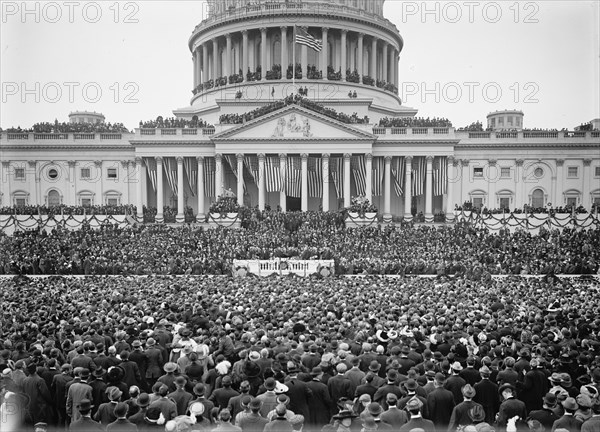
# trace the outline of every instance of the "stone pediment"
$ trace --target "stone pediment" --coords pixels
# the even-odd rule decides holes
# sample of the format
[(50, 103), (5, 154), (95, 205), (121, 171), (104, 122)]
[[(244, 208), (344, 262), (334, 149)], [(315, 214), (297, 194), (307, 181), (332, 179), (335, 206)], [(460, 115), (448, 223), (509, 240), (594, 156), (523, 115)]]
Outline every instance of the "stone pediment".
[(376, 137), (372, 134), (304, 108), (294, 105), (290, 105), (268, 114), (213, 136), (213, 141), (248, 140), (272, 140), (276, 141), (291, 140), (371, 140)]

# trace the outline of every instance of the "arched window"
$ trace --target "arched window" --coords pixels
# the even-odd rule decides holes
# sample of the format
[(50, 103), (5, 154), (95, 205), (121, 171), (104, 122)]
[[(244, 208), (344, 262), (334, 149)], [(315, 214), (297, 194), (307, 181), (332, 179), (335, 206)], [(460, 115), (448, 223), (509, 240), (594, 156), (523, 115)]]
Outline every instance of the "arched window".
[[(272, 64), (275, 65), (281, 65), (281, 42), (280, 40), (276, 40), (273, 44), (272, 59)], [(282, 68), (283, 70), (283, 65)]]
[(61, 202), (61, 198), (59, 192), (56, 190), (51, 190), (48, 194), (47, 199), (48, 207), (60, 206)]
[(544, 200), (544, 192), (540, 189), (535, 189), (532, 194), (532, 207), (537, 208), (542, 207), (545, 205)]

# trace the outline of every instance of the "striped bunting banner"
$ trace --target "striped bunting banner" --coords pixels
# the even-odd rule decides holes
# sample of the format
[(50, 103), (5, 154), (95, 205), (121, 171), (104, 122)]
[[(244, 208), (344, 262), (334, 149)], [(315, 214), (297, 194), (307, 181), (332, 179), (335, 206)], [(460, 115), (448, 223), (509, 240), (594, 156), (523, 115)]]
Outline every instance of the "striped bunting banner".
[(343, 158), (339, 157), (330, 157), (330, 174), (334, 184), (336, 191), (338, 200), (344, 198), (344, 169)]
[(398, 157), (396, 156), (392, 158), (391, 167), (391, 173), (393, 177), (394, 183), (394, 189), (397, 196), (399, 197), (404, 195), (404, 191), (405, 169), (405, 162), (404, 157)]
[(301, 198), (301, 158), (298, 156), (288, 156), (287, 172), (286, 189), (286, 194), (291, 197)]
[(357, 195), (360, 196), (365, 196), (366, 192), (366, 168), (364, 156), (361, 155), (357, 156), (351, 156), (351, 168), (355, 182)]
[(282, 191), (282, 185), (280, 173), (280, 161), (279, 157), (268, 156), (265, 161), (266, 179), (266, 188), (267, 192), (278, 192)]
[(178, 195), (177, 170), (177, 163), (174, 157), (163, 157), (163, 163), (164, 171), (166, 175), (168, 183), (174, 195)]
[(205, 195), (208, 197), (216, 197), (215, 190), (215, 175), (216, 165), (214, 157), (204, 157), (204, 183)]
[(412, 177), (412, 196), (419, 196), (424, 194), (424, 188), (426, 169), (426, 158), (421, 156), (413, 158)]
[(323, 190), (323, 182), (322, 165), (322, 161), (320, 157), (308, 157), (308, 196), (313, 197), (322, 198)]
[(157, 170), (156, 161), (154, 158), (143, 158), (144, 162), (146, 166), (147, 173), (151, 181), (151, 184), (154, 191), (156, 191), (157, 174)]
[(439, 196), (443, 195), (447, 193), (447, 158), (444, 156), (440, 157), (435, 157), (434, 165), (433, 178), (433, 192), (434, 196)]
[(244, 164), (250, 173), (256, 185), (258, 186), (259, 182), (259, 169), (258, 156), (256, 155), (251, 155), (249, 156), (245, 156), (244, 160)]
[(372, 192), (373, 196), (382, 196), (384, 193), (384, 188), (383, 183), (385, 166), (384, 157), (373, 157), (372, 164)]
[[(227, 161), (236, 179), (238, 179), (237, 164), (237, 155), (227, 154), (223, 156)], [(243, 178), (243, 171), (242, 173), (242, 177), (243, 187), (244, 191), (246, 191), (246, 184)], [(237, 189), (237, 185), (236, 183), (236, 187)]]
[(195, 158), (191, 157), (184, 157), (184, 169), (192, 196), (196, 196), (197, 188), (197, 165), (195, 161)]

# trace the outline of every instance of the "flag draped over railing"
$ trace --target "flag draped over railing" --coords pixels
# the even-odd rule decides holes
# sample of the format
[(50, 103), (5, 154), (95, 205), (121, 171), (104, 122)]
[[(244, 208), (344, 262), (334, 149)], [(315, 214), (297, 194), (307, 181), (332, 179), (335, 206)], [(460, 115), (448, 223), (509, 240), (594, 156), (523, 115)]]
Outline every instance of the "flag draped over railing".
[(282, 185), (280, 171), (280, 162), (279, 157), (268, 156), (270, 157), (266, 157), (266, 188), (267, 192), (278, 192), (282, 191)]
[(394, 189), (397, 196), (399, 197), (404, 195), (405, 166), (405, 161), (403, 157), (396, 156), (392, 158), (391, 165), (391, 172), (394, 182)]
[(144, 158), (144, 160), (146, 167), (147, 173), (151, 181), (151, 184), (154, 191), (156, 191), (157, 173), (157, 167), (156, 160), (153, 158)]
[(337, 198), (341, 200), (344, 196), (344, 167), (343, 158), (339, 157), (330, 157), (330, 174), (334, 184), (336, 190)]
[(307, 162), (308, 180), (308, 196), (321, 198), (323, 193), (323, 184), (322, 165), (322, 161), (320, 157), (309, 157)]
[(215, 184), (215, 179), (216, 163), (214, 157), (204, 157), (204, 185), (205, 195), (208, 197), (216, 197)]
[(372, 192), (373, 196), (382, 196), (384, 191), (383, 181), (384, 177), (385, 162), (383, 157), (373, 157), (372, 164)]
[(433, 178), (433, 196), (440, 196), (446, 194), (447, 190), (447, 159), (444, 155), (440, 157), (435, 157), (434, 163)]
[(360, 196), (366, 196), (366, 169), (364, 156), (360, 155), (358, 156), (351, 156), (351, 168), (355, 182), (357, 195)]
[(424, 188), (426, 169), (426, 158), (421, 156), (413, 158), (412, 173), (412, 196), (419, 196), (424, 194)]
[(185, 171), (189, 187), (191, 191), (192, 196), (196, 196), (197, 184), (197, 165), (194, 159), (196, 158), (188, 157), (184, 157), (184, 171)]
[(288, 156), (287, 172), (286, 187), (286, 194), (291, 197), (300, 198), (301, 196), (301, 158), (298, 156)]
[(163, 160), (164, 171), (166, 175), (168, 183), (172, 191), (176, 195), (178, 195), (177, 172), (177, 163), (174, 157), (164, 157)]

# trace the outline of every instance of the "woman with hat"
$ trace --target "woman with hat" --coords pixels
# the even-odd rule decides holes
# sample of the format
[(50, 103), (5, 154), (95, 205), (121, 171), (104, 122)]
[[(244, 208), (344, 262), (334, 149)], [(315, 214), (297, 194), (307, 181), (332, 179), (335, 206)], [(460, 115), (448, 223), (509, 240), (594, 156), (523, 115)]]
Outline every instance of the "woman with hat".
[(337, 414), (332, 417), (333, 423), (323, 428), (323, 431), (336, 432), (351, 432), (353, 420), (358, 417), (352, 411), (348, 410), (342, 410)]

